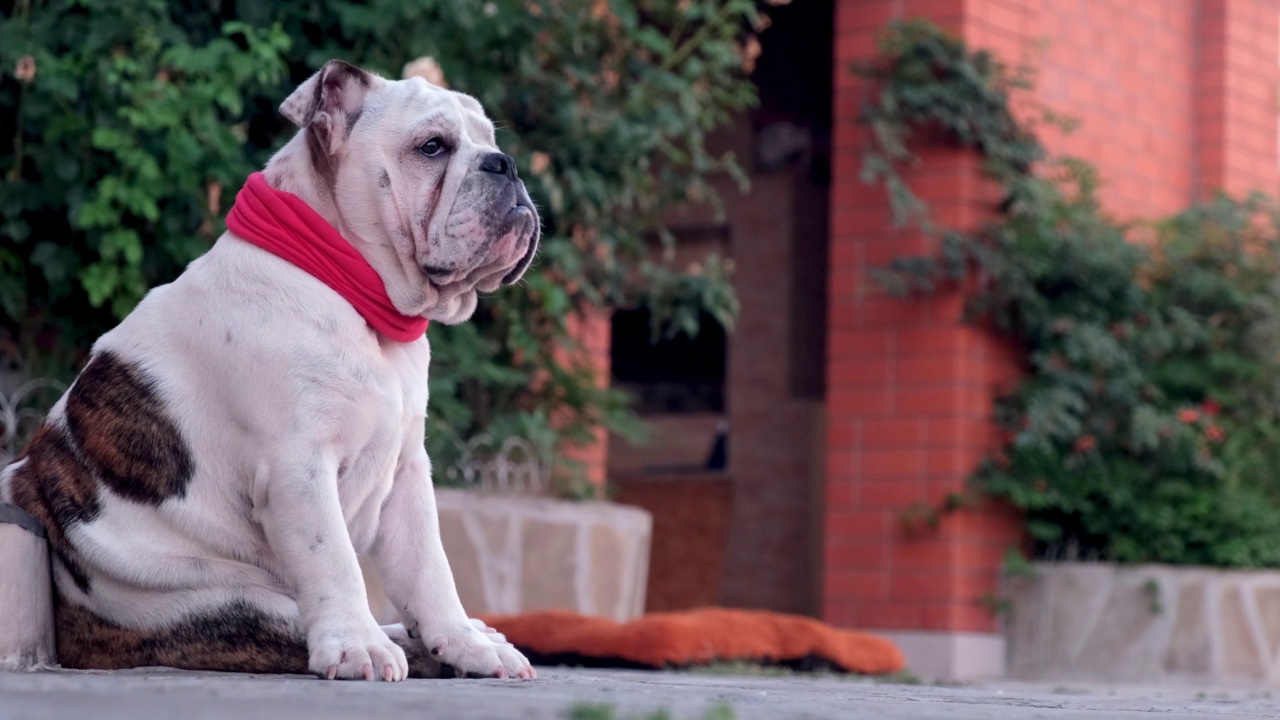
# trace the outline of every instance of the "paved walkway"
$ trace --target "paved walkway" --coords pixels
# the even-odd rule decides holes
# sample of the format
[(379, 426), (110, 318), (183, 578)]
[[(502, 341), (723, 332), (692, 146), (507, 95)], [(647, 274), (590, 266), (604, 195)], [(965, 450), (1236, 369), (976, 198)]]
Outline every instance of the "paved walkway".
[(826, 677), (741, 677), (706, 674), (542, 669), (540, 680), (526, 683), (475, 680), (411, 681), (402, 683), (324, 682), (313, 678), (249, 676), (173, 671), (0, 673), (0, 720), (82, 718), (97, 720), (148, 720), (167, 716), (184, 720), (324, 720), (393, 720), (400, 717), (418, 720), (568, 720), (572, 709), (586, 703), (613, 705), (617, 713), (585, 714), (593, 720), (633, 720), (664, 708), (676, 719), (701, 720), (708, 710), (722, 703), (731, 706), (734, 720), (780, 720), (785, 718), (914, 720), (919, 719), (976, 720), (1093, 718), (1097, 719), (1280, 718), (1280, 695), (1261, 690), (1200, 693), (1193, 690), (1022, 685), (1001, 682), (959, 687), (879, 683)]

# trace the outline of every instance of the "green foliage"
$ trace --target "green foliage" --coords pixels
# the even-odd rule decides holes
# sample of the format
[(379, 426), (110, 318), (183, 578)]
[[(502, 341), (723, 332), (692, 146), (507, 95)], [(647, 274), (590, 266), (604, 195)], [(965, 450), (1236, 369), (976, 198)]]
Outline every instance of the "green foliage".
[(897, 176), (897, 165), (913, 159), (902, 140), (909, 128), (944, 127), (948, 139), (981, 152), (1007, 196), (994, 220), (973, 232), (939, 230), (938, 253), (899, 259), (880, 276), (886, 288), (905, 295), (969, 289), (968, 317), (1013, 341), (1022, 353), (1025, 377), (997, 401), (996, 414), (1007, 441), (973, 476), (977, 487), (1022, 509), (1038, 557), (1245, 567), (1280, 566), (1280, 485), (1275, 472), (1280, 462), (1280, 214), (1261, 196), (1239, 201), (1221, 197), (1162, 222), (1122, 225), (1106, 216), (1094, 196), (1095, 180), (1087, 164), (1060, 160), (1035, 173), (1030, 162), (1045, 155), (1034, 134), (1012, 120), (1008, 110), (1009, 73), (981, 53), (971, 53), (933, 27), (917, 24), (895, 29), (870, 74), (881, 89), (867, 121), (880, 124), (869, 152), (869, 179), (883, 182), (904, 219), (924, 207)]
[(132, 308), (151, 284), (169, 278), (208, 247), (221, 230), (221, 210), (210, 195), (222, 186), (236, 187), (266, 155), (245, 143), (246, 97), (281, 86), (289, 40), (277, 24), (256, 28), (234, 21), (199, 27), (159, 0), (128, 2), (51, 2), (38, 5), (20, 0), (0, 23), (0, 181), (0, 333), (12, 355), (53, 332), (66, 344), (82, 346)]
[[(907, 147), (915, 132), (927, 138), (938, 137), (978, 151), (985, 160), (987, 172), (1011, 193), (1006, 203), (1024, 199), (1026, 193), (1034, 194), (1034, 186), (1023, 182), (1033, 164), (1044, 158), (1044, 150), (1030, 126), (1014, 118), (1009, 106), (1012, 93), (1031, 87), (1031, 73), (1026, 67), (1010, 72), (996, 57), (985, 51), (970, 52), (966, 46), (923, 19), (898, 24), (880, 38), (878, 55), (867, 63), (856, 66), (854, 71), (873, 82), (875, 95), (862, 107), (862, 121), (870, 130), (874, 140), (864, 154), (861, 177), (865, 183), (883, 182), (891, 196), (895, 218), (899, 223), (916, 222), (933, 231), (926, 208), (902, 181), (897, 166), (919, 162)], [(1041, 119), (1069, 127), (1069, 122), (1041, 108)]]
[[(706, 134), (754, 102), (754, 90), (743, 71), (742, 46), (762, 21), (753, 0), (611, 0), (416, 0), (166, 3), (159, 0), (20, 0), (0, 22), (0, 283), (0, 349), (29, 359), (86, 345), (131, 308), (147, 288), (171, 279), (221, 233), (221, 217), (240, 183), (293, 131), (275, 112), (282, 97), (333, 56), (397, 78), (406, 63), (428, 55), (440, 64), (451, 87), (477, 96), (500, 126), (499, 143), (516, 158), (544, 220), (544, 247), (526, 282), (485, 299), (472, 324), (434, 327), (429, 446), (439, 462), (448, 462), (459, 437), (523, 435), (548, 454), (604, 425), (618, 431), (636, 431), (623, 397), (597, 385), (572, 346), (571, 319), (590, 309), (646, 305), (655, 310), (655, 332), (697, 332), (700, 310), (729, 326), (738, 308), (721, 262), (691, 272), (652, 260), (654, 242), (672, 243), (661, 218), (674, 204), (715, 200), (706, 180), (713, 172), (739, 173), (732, 157), (714, 155), (705, 147)], [(23, 79), (8, 72), (29, 55), (36, 75)]]

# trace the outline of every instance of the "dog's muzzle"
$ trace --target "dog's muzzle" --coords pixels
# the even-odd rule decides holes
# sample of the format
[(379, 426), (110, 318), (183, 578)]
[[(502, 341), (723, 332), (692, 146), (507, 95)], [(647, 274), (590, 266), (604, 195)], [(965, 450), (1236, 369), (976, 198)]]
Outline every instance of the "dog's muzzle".
[(494, 151), (483, 158), (479, 167), (481, 171), (503, 177), (514, 185), (516, 192), (516, 204), (508, 210), (508, 221), (521, 237), (527, 236), (527, 244), (521, 258), (502, 279), (502, 284), (509, 285), (517, 282), (531, 263), (537, 249), (540, 235), (540, 220), (523, 182), (519, 179), (516, 160), (508, 154)]

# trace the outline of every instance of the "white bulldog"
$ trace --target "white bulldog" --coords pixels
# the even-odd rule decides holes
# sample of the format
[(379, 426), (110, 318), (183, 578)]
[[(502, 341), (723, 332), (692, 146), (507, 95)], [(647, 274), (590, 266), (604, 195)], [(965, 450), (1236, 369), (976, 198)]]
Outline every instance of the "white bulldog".
[[(96, 342), (89, 362), (21, 456), (0, 475), (0, 495), (44, 521), (55, 556), (58, 655), (65, 667), (112, 668), (158, 665), (221, 671), (314, 673), (323, 677), (401, 680), (410, 675), (533, 678), (532, 666), (501, 635), (466, 617), (442, 546), (424, 434), (429, 346), (425, 337), (401, 343), (376, 332), (348, 300), (298, 266), (229, 232), (172, 283), (152, 290), (126, 319)], [(377, 273), (394, 308), (405, 316), (458, 324), (474, 313), (478, 295), (519, 279), (536, 251), (540, 223), (511, 158), (496, 149), (493, 127), (476, 99), (414, 79), (392, 81), (334, 60), (296, 90), (279, 109), (302, 129), (264, 168), (268, 186), (297, 195), (342, 235)], [(405, 625), (380, 627), (370, 613), (357, 555), (370, 557)]]

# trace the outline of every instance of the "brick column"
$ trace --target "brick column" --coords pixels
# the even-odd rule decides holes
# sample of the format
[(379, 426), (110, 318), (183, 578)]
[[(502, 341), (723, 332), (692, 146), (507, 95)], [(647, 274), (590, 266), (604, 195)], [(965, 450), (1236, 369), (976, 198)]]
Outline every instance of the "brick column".
[(1280, 6), (1270, 0), (1199, 0), (1196, 22), (1195, 103), (1194, 114), (1196, 189), (1201, 198), (1222, 190), (1236, 197), (1255, 190), (1275, 194), (1280, 188), (1277, 159), (1277, 89), (1280, 85)]
[[(929, 250), (926, 238), (891, 228), (885, 195), (857, 179), (864, 134), (856, 119), (866, 90), (847, 68), (873, 53), (875, 35), (891, 20), (925, 16), (974, 46), (992, 50), (1009, 63), (1029, 61), (1038, 68), (1037, 99), (1083, 123), (1069, 136), (1045, 127), (1042, 135), (1051, 155), (1071, 153), (1097, 165), (1102, 183), (1099, 195), (1106, 209), (1120, 218), (1165, 216), (1220, 189), (1237, 196), (1256, 189), (1275, 194), (1280, 188), (1278, 88), (1280, 84), (1280, 7), (1272, 0), (1169, 0), (1129, 3), (1026, 0), (837, 0), (828, 364), (824, 617), (837, 624), (882, 630), (901, 641), (911, 667), (921, 674), (960, 677), (998, 674), (1003, 670), (996, 618), (982, 606), (981, 598), (996, 590), (1001, 555), (1018, 540), (1016, 522), (994, 510), (966, 511), (945, 517), (936, 531), (914, 539), (902, 534), (902, 510), (918, 499), (936, 503), (963, 486), (964, 480), (996, 442), (990, 417), (992, 390), (1016, 379), (1016, 358), (995, 339), (961, 322), (961, 296), (902, 303), (877, 292), (867, 272), (897, 256)], [(916, 145), (924, 163), (903, 173), (915, 192), (932, 206), (937, 220), (953, 227), (970, 227), (990, 212), (993, 197), (974, 155), (960, 150)]]
[[(840, 625), (884, 631), (902, 645), (912, 669), (926, 675), (957, 678), (1003, 673), (1003, 645), (996, 631), (996, 618), (981, 602), (997, 590), (998, 573), (1005, 550), (1019, 540), (1017, 522), (989, 508), (964, 510), (944, 517), (936, 529), (910, 538), (903, 530), (903, 511), (919, 500), (939, 505), (951, 493), (963, 490), (968, 475), (996, 442), (991, 416), (993, 389), (1017, 377), (1013, 354), (993, 337), (962, 322), (963, 297), (959, 294), (905, 302), (878, 292), (868, 272), (900, 255), (928, 251), (931, 242), (917, 233), (892, 228), (885, 192), (859, 181), (860, 157), (866, 135), (856, 119), (866, 88), (847, 68), (874, 52), (874, 38), (890, 19), (922, 15), (971, 41), (988, 40), (1017, 47), (1031, 16), (1019, 10), (1021, 3), (846, 0), (838, 3), (832, 193), (827, 417), (827, 483), (824, 566), (824, 619)], [(953, 227), (972, 227), (994, 208), (999, 192), (981, 173), (981, 160), (972, 152), (941, 146), (916, 146), (923, 162), (903, 175), (916, 193), (931, 206), (935, 219)]]
[[(579, 341), (577, 358), (566, 355), (563, 361), (566, 365), (580, 364), (590, 369), (600, 386), (605, 387), (609, 386), (611, 369), (610, 354), (611, 348), (610, 311), (594, 308), (587, 308), (581, 312), (571, 313), (567, 319), (570, 334)], [(562, 454), (570, 460), (580, 464), (585, 479), (598, 489), (603, 489), (607, 480), (607, 460), (608, 440), (606, 430), (597, 427), (590, 442), (582, 444), (566, 444), (561, 449)]]

